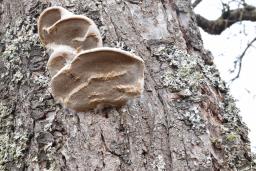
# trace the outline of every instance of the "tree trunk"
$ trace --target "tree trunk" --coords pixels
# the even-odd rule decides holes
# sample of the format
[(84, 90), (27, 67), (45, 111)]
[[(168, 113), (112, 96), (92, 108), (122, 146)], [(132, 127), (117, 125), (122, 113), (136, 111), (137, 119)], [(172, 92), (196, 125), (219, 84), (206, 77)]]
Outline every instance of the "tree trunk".
[[(171, 171), (176, 170), (249, 170), (252, 162), (248, 137), (248, 129), (242, 121), (233, 99), (229, 94), (213, 63), (211, 54), (203, 49), (202, 42), (189, 1), (183, 0), (18, 0), (0, 0), (0, 46), (0, 170), (80, 170), (103, 170), (107, 171), (118, 170), (136, 170), (140, 171), (163, 170)], [(46, 69), (46, 64), (49, 56), (39, 42), (36, 23), (39, 15), (47, 6), (60, 5), (77, 14), (85, 15), (94, 20), (101, 32), (105, 46), (121, 48), (125, 50), (131, 50), (144, 59), (146, 67), (145, 72), (145, 85), (143, 95), (120, 109), (113, 108), (97, 113), (93, 111), (85, 113), (76, 113), (64, 108), (53, 99), (48, 89), (49, 75)]]

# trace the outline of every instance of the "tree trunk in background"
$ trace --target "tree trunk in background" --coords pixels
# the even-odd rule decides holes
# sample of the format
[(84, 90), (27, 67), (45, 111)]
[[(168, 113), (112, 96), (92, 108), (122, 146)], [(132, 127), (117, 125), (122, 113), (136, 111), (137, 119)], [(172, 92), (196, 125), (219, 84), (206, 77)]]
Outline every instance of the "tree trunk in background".
[[(107, 171), (118, 170), (135, 170), (139, 171), (164, 170), (203, 170), (249, 170), (252, 162), (248, 137), (248, 130), (239, 116), (239, 112), (219, 76), (218, 72), (212, 62), (211, 54), (203, 49), (202, 42), (189, 1), (183, 0), (40, 0), (0, 0), (0, 94), (0, 170), (82, 170), (103, 170)], [(126, 50), (132, 50), (145, 60), (145, 85), (142, 97), (131, 102), (121, 109), (113, 109), (105, 110), (101, 113), (90, 112), (84, 113), (76, 113), (62, 107), (54, 101), (48, 89), (49, 75), (45, 68), (49, 56), (39, 42), (36, 24), (39, 15), (47, 6), (60, 5), (77, 14), (86, 15), (94, 20), (100, 29), (104, 42), (104, 46), (119, 47)]]

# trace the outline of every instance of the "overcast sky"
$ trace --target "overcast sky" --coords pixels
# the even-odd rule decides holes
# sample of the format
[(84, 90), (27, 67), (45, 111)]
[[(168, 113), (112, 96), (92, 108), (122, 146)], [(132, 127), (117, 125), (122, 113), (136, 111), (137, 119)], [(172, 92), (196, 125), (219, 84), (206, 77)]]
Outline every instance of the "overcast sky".
[[(230, 73), (234, 66), (234, 62), (236, 59), (243, 51), (247, 45), (252, 39), (256, 37), (256, 22), (252, 22), (246, 21), (247, 22), (238, 23), (233, 25), (228, 29), (227, 29), (220, 35), (210, 35), (205, 32), (201, 30), (201, 32), (204, 43), (205, 48), (210, 50), (213, 54), (215, 58), (215, 63), (221, 74), (221, 76), (228, 84), (235, 75)], [(256, 43), (254, 43), (252, 47), (248, 50), (245, 57), (243, 61), (242, 68), (240, 76), (237, 80), (230, 84), (231, 93), (237, 100), (237, 105), (240, 109), (243, 120), (248, 126), (250, 130), (249, 136), (252, 144), (252, 150), (256, 153), (256, 116), (255, 112), (256, 102), (256, 67), (253, 65), (256, 65)], [(208, 19), (212, 20), (216, 19), (220, 16), (222, 7), (221, 0), (203, 0), (195, 9), (196, 13), (200, 14)], [(256, 6), (256, 0), (246, 0), (246, 3)], [(238, 5), (234, 3), (230, 5), (235, 9)], [(229, 2), (232, 0), (222, 0), (222, 2)]]

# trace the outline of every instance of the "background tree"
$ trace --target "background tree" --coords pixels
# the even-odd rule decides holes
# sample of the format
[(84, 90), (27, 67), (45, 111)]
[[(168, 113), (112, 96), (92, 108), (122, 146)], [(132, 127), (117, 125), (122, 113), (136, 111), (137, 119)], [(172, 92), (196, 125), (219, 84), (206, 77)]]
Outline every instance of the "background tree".
[[(204, 50), (190, 2), (182, 0), (171, 1), (155, 0), (71, 0), (1, 0), (1, 17), (0, 28), (1, 32), (0, 71), (0, 166), (1, 170), (127, 170), (249, 170), (252, 165), (247, 127), (242, 123), (234, 103), (212, 62), (212, 57), (210, 53)], [(121, 109), (109, 109), (97, 114), (92, 111), (85, 113), (76, 113), (62, 107), (54, 101), (48, 90), (49, 75), (45, 68), (48, 56), (44, 48), (40, 45), (37, 32), (36, 19), (47, 6), (60, 5), (77, 14), (86, 15), (94, 20), (100, 29), (102, 34), (105, 46), (118, 46), (126, 50), (132, 50), (144, 59), (146, 64), (145, 79), (145, 89), (142, 97), (132, 102)]]
[[(222, 11), (220, 16), (215, 20), (209, 20), (199, 14), (196, 14), (197, 23), (199, 27), (200, 27), (206, 32), (210, 34), (214, 34), (218, 35), (222, 33), (225, 30), (233, 25), (233, 24), (244, 21), (256, 21), (256, 7), (251, 5), (247, 4), (245, 0), (231, 0), (226, 2), (222, 2)], [(238, 57), (236, 61), (234, 61), (234, 70), (231, 71), (237, 73), (233, 79), (230, 81), (233, 81), (239, 78), (241, 72), (242, 66), (242, 62), (245, 55), (248, 50), (256, 40), (256, 37), (253, 37), (246, 47), (241, 53)], [(196, 0), (192, 3), (193, 8), (197, 7), (203, 0)], [(235, 6), (234, 5), (238, 8), (236, 8), (230, 6)]]

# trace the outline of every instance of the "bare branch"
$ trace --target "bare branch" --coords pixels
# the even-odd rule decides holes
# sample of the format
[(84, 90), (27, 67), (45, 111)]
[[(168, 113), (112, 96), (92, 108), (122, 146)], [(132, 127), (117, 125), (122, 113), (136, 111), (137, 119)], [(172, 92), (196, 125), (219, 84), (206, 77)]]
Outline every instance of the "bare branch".
[(238, 57), (236, 61), (234, 61), (234, 68), (231, 72), (233, 73), (236, 69), (238, 64), (238, 72), (236, 76), (232, 79), (231, 78), (231, 82), (235, 81), (238, 77), (239, 78), (241, 72), (242, 66), (242, 62), (245, 55), (248, 50), (256, 40), (256, 36), (251, 42), (249, 42), (247, 46), (244, 50), (242, 54)]
[(202, 29), (210, 34), (221, 34), (225, 29), (229, 27), (233, 24), (237, 22), (247, 20), (252, 21), (256, 21), (256, 7), (248, 5), (246, 5), (242, 8), (240, 8), (233, 10), (231, 10), (223, 11), (222, 15), (216, 20), (208, 20), (200, 15), (198, 14), (196, 15), (197, 21), (198, 26), (202, 28)]
[(203, 0), (195, 0), (195, 1), (192, 5), (193, 9), (194, 8)]

